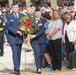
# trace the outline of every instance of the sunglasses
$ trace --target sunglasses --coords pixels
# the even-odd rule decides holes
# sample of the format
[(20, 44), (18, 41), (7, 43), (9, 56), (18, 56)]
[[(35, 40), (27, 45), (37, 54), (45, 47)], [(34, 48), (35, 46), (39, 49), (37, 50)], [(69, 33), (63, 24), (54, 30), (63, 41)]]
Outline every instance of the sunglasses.
[(3, 12), (1, 13), (5, 13), (7, 12)]

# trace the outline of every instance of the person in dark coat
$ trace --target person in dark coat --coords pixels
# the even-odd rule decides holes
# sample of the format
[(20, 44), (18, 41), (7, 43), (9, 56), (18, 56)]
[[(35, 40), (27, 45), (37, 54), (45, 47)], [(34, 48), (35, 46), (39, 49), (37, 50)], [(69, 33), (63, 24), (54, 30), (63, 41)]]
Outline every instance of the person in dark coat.
[(21, 53), (22, 45), (23, 41), (23, 37), (22, 32), (18, 29), (19, 21), (24, 15), (23, 14), (18, 12), (19, 7), (17, 3), (13, 3), (12, 6), (12, 13), (9, 14), (5, 17), (7, 18), (6, 27), (8, 31), (8, 42), (9, 42), (12, 49), (13, 59), (14, 69), (14, 73), (20, 75), (20, 67)]
[[(3, 47), (4, 41), (4, 33), (5, 27), (5, 23), (3, 15), (0, 15), (0, 56), (3, 56), (4, 54), (4, 45)], [(3, 13), (3, 12), (2, 11), (2, 13)]]

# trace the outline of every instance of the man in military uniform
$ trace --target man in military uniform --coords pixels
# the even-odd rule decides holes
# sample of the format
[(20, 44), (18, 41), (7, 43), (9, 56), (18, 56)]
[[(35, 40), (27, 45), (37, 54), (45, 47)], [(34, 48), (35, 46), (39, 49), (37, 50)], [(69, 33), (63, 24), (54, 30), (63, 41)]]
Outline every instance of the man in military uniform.
[(41, 17), (41, 15), (40, 8), (38, 6), (35, 11), (36, 18), (35, 19), (37, 24), (39, 28), (39, 30), (34, 34), (30, 35), (31, 40), (31, 44), (34, 51), (35, 63), (36, 63), (37, 73), (39, 73), (40, 75), (42, 67), (42, 63), (44, 55), (44, 53), (46, 49), (46, 37), (44, 31), (45, 33), (45, 28), (44, 23), (45, 25), (46, 20)]
[(24, 15), (21, 13), (19, 13), (18, 9), (19, 11), (19, 7), (17, 3), (13, 3), (12, 6), (12, 13), (8, 14), (6, 17), (7, 21), (6, 22), (6, 28), (8, 31), (8, 42), (9, 42), (12, 49), (13, 58), (14, 70), (14, 74), (20, 75), (20, 66), (21, 56), (21, 52), (23, 40), (22, 32), (18, 29), (19, 22), (20, 20)]
[(3, 48), (4, 40), (4, 36), (5, 24), (4, 17), (3, 16), (4, 12), (3, 11), (1, 16), (0, 14), (0, 56), (3, 56), (4, 52), (4, 46)]

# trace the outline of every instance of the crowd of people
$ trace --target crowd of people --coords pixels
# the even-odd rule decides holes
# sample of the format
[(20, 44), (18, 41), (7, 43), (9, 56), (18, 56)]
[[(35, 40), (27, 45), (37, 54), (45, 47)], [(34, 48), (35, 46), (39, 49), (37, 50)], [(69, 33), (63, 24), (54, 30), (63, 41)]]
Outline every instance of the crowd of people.
[[(66, 67), (72, 69), (76, 67), (70, 67), (69, 60), (69, 54), (74, 51), (74, 45), (76, 44), (76, 40), (72, 41), (69, 40), (70, 36), (67, 34), (69, 34), (68, 29), (71, 22), (76, 20), (76, 13), (73, 9), (73, 7), (64, 8), (60, 7), (56, 10), (55, 10), (50, 7), (46, 6), (40, 7), (36, 7), (33, 5), (29, 6), (31, 7), (25, 8), (19, 8), (18, 4), (17, 3), (13, 3), (12, 6), (11, 10), (7, 9), (9, 8), (4, 7), (0, 9), (1, 10), (0, 21), (0, 56), (3, 56), (4, 52), (4, 45), (3, 47), (4, 41), (4, 34), (6, 34), (7, 42), (11, 44), (10, 45), (12, 49), (13, 58), (14, 68), (15, 74), (19, 74), (20, 75), (20, 64), (21, 52), (23, 40), (23, 35), (21, 30), (18, 30), (19, 21), (22, 17), (26, 15), (29, 16), (33, 17), (36, 21), (37, 25), (39, 26), (39, 30), (35, 33), (31, 35), (30, 36), (30, 42), (34, 52), (34, 56), (37, 70), (37, 73), (41, 73), (43, 67), (45, 67), (45, 69), (50, 71), (51, 70), (61, 70), (62, 68), (62, 61), (66, 61), (64, 59), (65, 57), (68, 64)], [(17, 18), (16, 16), (17, 14)], [(65, 54), (66, 52), (66, 56)]]

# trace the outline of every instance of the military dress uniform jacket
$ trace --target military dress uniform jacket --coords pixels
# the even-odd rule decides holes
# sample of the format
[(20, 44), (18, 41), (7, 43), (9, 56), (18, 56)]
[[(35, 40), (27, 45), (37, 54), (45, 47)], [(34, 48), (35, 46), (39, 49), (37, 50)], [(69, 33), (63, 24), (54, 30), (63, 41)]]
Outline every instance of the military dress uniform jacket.
[(0, 37), (4, 37), (4, 30), (5, 28), (4, 19), (2, 15), (0, 15)]
[(8, 31), (8, 42), (11, 44), (22, 44), (23, 42), (23, 37), (18, 34), (17, 35), (17, 31), (20, 29), (18, 29), (19, 21), (24, 15), (22, 13), (18, 13), (18, 17), (15, 17), (14, 13), (11, 13), (6, 16), (7, 20), (6, 23), (6, 27)]
[(46, 20), (42, 18), (40, 18), (37, 24), (39, 28), (39, 30), (34, 34), (36, 34), (36, 38), (32, 39), (31, 38), (31, 42), (35, 43), (42, 44), (46, 42), (46, 36), (44, 32), (46, 28), (45, 29), (44, 23), (45, 25)]

